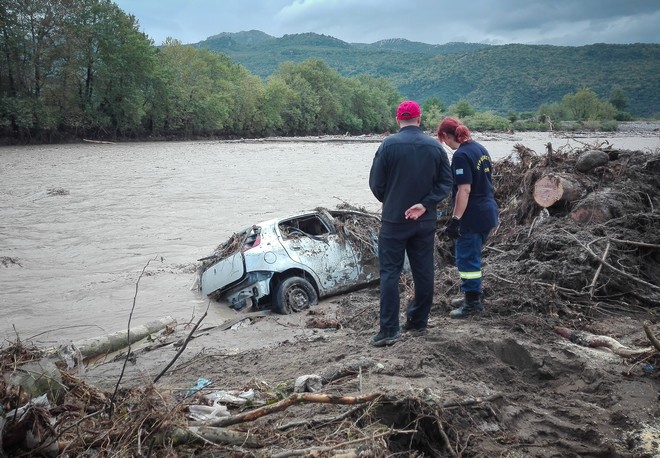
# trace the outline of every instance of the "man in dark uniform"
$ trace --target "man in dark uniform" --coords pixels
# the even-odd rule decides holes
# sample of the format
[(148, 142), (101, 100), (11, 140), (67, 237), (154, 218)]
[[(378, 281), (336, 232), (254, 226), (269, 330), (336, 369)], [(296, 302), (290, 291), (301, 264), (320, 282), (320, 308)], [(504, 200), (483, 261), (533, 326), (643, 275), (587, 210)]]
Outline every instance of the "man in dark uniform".
[[(447, 155), (439, 141), (425, 133), (421, 128), (421, 109), (415, 101), (403, 101), (397, 111), (398, 133), (385, 139), (377, 151), (370, 171), (369, 184), (374, 195), (382, 204), (382, 223), (379, 235), (378, 250), (380, 269), (380, 330), (369, 342), (375, 346), (391, 345), (400, 339), (400, 330), (416, 335), (425, 334), (433, 298), (434, 276), (434, 248), (438, 203), (448, 197), (452, 184), (451, 171)], [(415, 297), (407, 309), (407, 321), (401, 329), (399, 322), (400, 298), (399, 283), (406, 253), (408, 257), (413, 278)]]

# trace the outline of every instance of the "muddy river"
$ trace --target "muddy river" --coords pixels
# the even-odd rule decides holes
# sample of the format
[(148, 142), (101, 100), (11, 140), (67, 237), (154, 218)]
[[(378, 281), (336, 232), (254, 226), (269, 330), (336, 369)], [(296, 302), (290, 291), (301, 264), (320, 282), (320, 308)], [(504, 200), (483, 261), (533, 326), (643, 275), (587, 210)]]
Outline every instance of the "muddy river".
[[(196, 260), (207, 255), (234, 232), (256, 222), (321, 206), (335, 208), (341, 201), (376, 211), (379, 207), (367, 185), (369, 169), (380, 138), (326, 139), (304, 140), (160, 142), (108, 144), (87, 143), (71, 145), (0, 147), (0, 338), (13, 340), (17, 337), (43, 345), (53, 345), (126, 329), (130, 317), (132, 327), (168, 316), (182, 322), (195, 321), (207, 310), (208, 301), (192, 289), (195, 277)], [(496, 159), (509, 155), (517, 142), (542, 153), (549, 141), (555, 148), (607, 141), (617, 147), (634, 150), (660, 149), (660, 138), (656, 131), (632, 135), (593, 136), (569, 139), (546, 133), (530, 133), (494, 136), (476, 135)], [(207, 323), (221, 322), (236, 312), (214, 302), (208, 309)]]

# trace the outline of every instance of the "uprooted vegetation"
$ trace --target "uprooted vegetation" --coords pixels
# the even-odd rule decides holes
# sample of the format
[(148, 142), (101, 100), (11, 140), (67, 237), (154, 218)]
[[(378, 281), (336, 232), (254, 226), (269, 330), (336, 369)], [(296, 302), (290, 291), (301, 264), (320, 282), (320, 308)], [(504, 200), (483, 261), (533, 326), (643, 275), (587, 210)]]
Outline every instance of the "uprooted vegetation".
[[(451, 296), (458, 294), (458, 277), (452, 265), (452, 243), (441, 236), (444, 220), (438, 221), (435, 322), (427, 338), (409, 338), (389, 348), (374, 350), (365, 343), (377, 324), (378, 292), (373, 289), (339, 297), (335, 314), (323, 308), (309, 310), (304, 328), (315, 330), (306, 339), (287, 341), (263, 351), (201, 352), (172, 369), (166, 378), (106, 392), (85, 382), (79, 366), (71, 367), (18, 340), (1, 351), (2, 373), (13, 375), (0, 379), (0, 399), (5, 416), (0, 450), (19, 456), (199, 456), (375, 456), (609, 456), (652, 457), (660, 450), (657, 396), (659, 388), (658, 306), (660, 302), (660, 180), (660, 155), (592, 146), (583, 150), (557, 151), (542, 156), (518, 144), (514, 156), (495, 163), (494, 177), (501, 223), (488, 240), (484, 255), (484, 279), (487, 313), (473, 321), (439, 326)], [(579, 198), (543, 208), (534, 199), (535, 184), (550, 172), (586, 185)], [(587, 197), (605, 192), (618, 198), (608, 220), (575, 220), (571, 215)], [(592, 149), (607, 153), (608, 162), (579, 173), (574, 164)], [(17, 374), (37, 374), (36, 379), (55, 380), (38, 393), (16, 379)], [(350, 221), (342, 229), (361, 239), (362, 228)], [(402, 303), (411, 298), (410, 278), (402, 281)], [(588, 347), (606, 347), (613, 352), (595, 358)], [(34, 402), (43, 391), (49, 404)], [(190, 383), (201, 372), (209, 379)], [(342, 330), (341, 338), (334, 340), (332, 332)]]
[[(599, 150), (607, 154), (609, 161), (586, 172), (576, 171), (576, 160), (592, 151), (593, 147), (538, 156), (521, 145), (517, 145), (518, 160), (506, 159), (496, 163), (495, 189), (500, 208), (501, 224), (491, 236), (484, 254), (486, 290), (491, 310), (504, 314), (532, 309), (543, 313), (557, 313), (566, 318), (574, 318), (600, 312), (649, 312), (656, 316), (660, 303), (660, 232), (660, 182), (657, 178), (660, 171), (660, 154), (607, 148)], [(560, 173), (580, 178), (591, 183), (583, 190), (581, 199), (565, 202), (560, 200), (553, 206), (542, 208), (534, 200), (534, 186), (543, 176)], [(589, 210), (600, 220), (574, 220), (575, 210), (585, 201), (589, 202)], [(601, 207), (614, 207), (610, 219), (602, 220)], [(605, 191), (605, 198), (592, 199)], [(610, 196), (617, 196), (615, 203)]]

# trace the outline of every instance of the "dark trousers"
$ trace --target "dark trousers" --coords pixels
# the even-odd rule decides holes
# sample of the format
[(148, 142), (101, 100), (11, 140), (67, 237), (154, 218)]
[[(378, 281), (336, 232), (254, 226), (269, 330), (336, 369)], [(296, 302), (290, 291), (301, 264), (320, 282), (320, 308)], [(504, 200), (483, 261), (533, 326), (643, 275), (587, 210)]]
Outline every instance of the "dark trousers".
[(415, 298), (408, 308), (407, 313), (408, 320), (414, 328), (426, 328), (433, 298), (434, 276), (434, 246), (436, 226), (436, 220), (425, 220), (402, 223), (393, 223), (383, 222), (379, 235), (378, 251), (380, 268), (380, 330), (390, 335), (395, 334), (399, 329), (400, 292), (399, 287), (400, 276), (404, 265), (405, 254), (407, 254), (414, 282)]
[(464, 292), (482, 292), (482, 279), (481, 262), (482, 248), (490, 232), (484, 233), (473, 233), (461, 235), (456, 241), (455, 248), (455, 254), (456, 264), (461, 280), (461, 290)]

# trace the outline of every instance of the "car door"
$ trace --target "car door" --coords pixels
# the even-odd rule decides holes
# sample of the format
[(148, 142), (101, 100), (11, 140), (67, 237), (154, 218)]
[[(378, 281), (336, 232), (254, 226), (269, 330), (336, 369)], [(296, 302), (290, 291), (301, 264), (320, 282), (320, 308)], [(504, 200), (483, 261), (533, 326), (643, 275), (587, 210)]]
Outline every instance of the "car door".
[(282, 244), (292, 260), (305, 266), (316, 274), (319, 284), (320, 296), (324, 296), (338, 293), (356, 286), (358, 279), (358, 271), (356, 259), (351, 244), (340, 238), (318, 214), (314, 213), (284, 220), (278, 224)]

